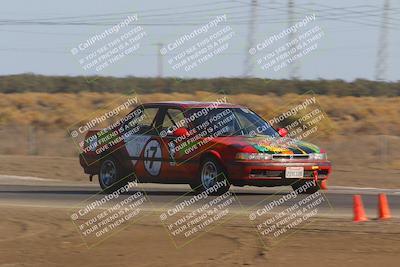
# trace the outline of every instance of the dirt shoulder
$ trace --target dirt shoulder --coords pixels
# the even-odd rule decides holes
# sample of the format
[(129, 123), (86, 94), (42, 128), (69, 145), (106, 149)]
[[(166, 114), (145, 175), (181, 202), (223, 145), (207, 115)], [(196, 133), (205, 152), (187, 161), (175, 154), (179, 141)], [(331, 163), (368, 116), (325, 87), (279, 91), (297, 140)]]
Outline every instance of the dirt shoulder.
[(260, 266), (338, 266), (346, 262), (346, 266), (375, 266), (379, 263), (385, 266), (398, 266), (400, 251), (400, 234), (397, 221), (380, 222), (374, 221), (363, 224), (355, 224), (347, 220), (335, 219), (322, 219), (298, 229), (290, 236), (278, 242), (266, 242), (265, 246), (261, 244), (259, 237), (250, 225), (247, 218), (239, 217), (215, 228), (182, 248), (176, 249), (156, 215), (151, 215), (137, 223), (133, 224), (91, 249), (86, 248), (67, 215), (67, 211), (63, 209), (8, 207), (1, 206), (0, 215), (3, 219), (0, 225), (0, 266), (129, 266), (237, 266), (241, 265)]

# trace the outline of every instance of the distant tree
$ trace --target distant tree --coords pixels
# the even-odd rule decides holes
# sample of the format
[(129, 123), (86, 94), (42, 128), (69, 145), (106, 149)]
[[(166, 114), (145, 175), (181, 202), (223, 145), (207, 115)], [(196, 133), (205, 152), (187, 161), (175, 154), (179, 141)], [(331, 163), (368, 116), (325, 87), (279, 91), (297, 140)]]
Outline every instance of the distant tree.
[(0, 76), (0, 92), (5, 93), (34, 92), (65, 93), (76, 93), (84, 91), (101, 92), (128, 93), (133, 90), (142, 94), (158, 92), (170, 93), (175, 92), (189, 93), (195, 91), (224, 92), (228, 94), (250, 93), (260, 95), (272, 94), (283, 95), (290, 93), (304, 94), (309, 91), (322, 95), (351, 96), (400, 96), (400, 81), (392, 82), (371, 81), (363, 79), (357, 79), (351, 82), (347, 82), (342, 80), (326, 80), (322, 79), (316, 80), (274, 80), (255, 78), (226, 78), (226, 77), (207, 79), (186, 79), (170, 77), (164, 78), (147, 78), (130, 76), (122, 78), (113, 77), (95, 76), (88, 77), (80, 76), (49, 76), (37, 75), (30, 73), (24, 74)]

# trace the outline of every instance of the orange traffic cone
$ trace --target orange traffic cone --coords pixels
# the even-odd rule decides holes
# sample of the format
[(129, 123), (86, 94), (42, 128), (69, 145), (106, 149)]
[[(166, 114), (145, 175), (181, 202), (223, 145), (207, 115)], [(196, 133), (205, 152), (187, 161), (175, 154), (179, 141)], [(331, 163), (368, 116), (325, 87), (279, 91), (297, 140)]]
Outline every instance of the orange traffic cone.
[(320, 188), (323, 190), (328, 190), (327, 184), (327, 180), (325, 179), (323, 180), (322, 180), (320, 184)]
[(380, 193), (379, 195), (378, 202), (378, 215), (379, 219), (387, 219), (391, 218), (391, 215), (389, 206), (387, 198), (385, 194), (384, 193)]
[(354, 195), (353, 198), (354, 217), (353, 220), (355, 222), (359, 222), (368, 221), (365, 212), (362, 202), (361, 196), (359, 195)]

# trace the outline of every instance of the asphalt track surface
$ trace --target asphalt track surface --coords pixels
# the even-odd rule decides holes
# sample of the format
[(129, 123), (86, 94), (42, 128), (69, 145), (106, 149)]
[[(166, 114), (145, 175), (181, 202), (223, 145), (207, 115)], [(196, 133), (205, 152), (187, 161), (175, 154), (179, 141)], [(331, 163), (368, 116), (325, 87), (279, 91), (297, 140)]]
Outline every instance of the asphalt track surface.
[[(99, 187), (96, 180), (92, 184), (66, 183), (59, 183), (52, 180), (36, 178), (19, 179), (13, 179), (19, 177), (6, 176), (2, 175), (0, 178), (0, 206), (43, 207), (65, 208), (69, 209), (78, 206), (86, 205), (89, 198), (94, 199), (103, 197), (105, 195), (99, 194)], [(364, 188), (331, 186), (327, 191), (320, 191), (325, 200), (319, 207), (319, 216), (336, 217), (351, 217), (353, 210), (353, 194), (361, 194), (363, 202), (368, 217), (372, 218), (376, 218), (377, 214), (378, 198), (378, 193), (386, 193), (393, 217), (400, 218), (400, 189), (388, 189)], [(194, 193), (190, 192), (189, 186), (180, 185), (139, 184), (141, 191), (144, 191), (149, 201), (147, 208), (162, 211), (167, 209), (183, 201), (193, 198)], [(240, 205), (235, 207), (236, 211), (245, 213), (262, 207), (266, 204), (274, 200), (278, 200), (292, 191), (290, 187), (258, 188), (256, 187), (231, 187), (231, 191), (239, 201)], [(307, 195), (299, 195), (295, 198), (284, 202), (280, 207), (284, 208), (289, 207), (298, 201), (307, 197)], [(119, 201), (134, 194), (138, 190), (132, 190), (120, 196)], [(199, 200), (194, 205), (200, 206), (205, 203), (205, 200)], [(215, 196), (209, 196), (207, 201), (217, 197)]]

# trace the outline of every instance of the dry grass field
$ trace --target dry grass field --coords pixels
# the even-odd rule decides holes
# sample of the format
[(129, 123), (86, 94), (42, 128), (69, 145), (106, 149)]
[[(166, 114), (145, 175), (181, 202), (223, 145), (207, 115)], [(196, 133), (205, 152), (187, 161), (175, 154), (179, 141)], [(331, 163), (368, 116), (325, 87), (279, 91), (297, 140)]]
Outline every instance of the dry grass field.
[[(88, 117), (95, 111), (111, 109), (123, 102), (127, 95), (104, 93), (52, 94), (44, 93), (22, 93), (20, 94), (0, 94), (0, 125), (4, 127), (11, 125), (17, 126), (34, 125), (40, 129), (61, 129)], [(318, 102), (334, 124), (337, 131), (333, 134), (371, 134), (400, 135), (400, 124), (398, 120), (398, 114), (400, 114), (400, 97), (351, 97), (315, 96)], [(269, 95), (261, 96), (249, 94), (240, 94), (236, 95), (227, 95), (227, 101), (248, 106), (267, 119), (277, 114), (278, 110), (286, 110), (290, 108), (292, 103), (300, 102), (307, 97), (290, 94), (282, 96)], [(213, 101), (222, 96), (206, 92), (197, 92), (193, 94), (183, 94), (179, 93), (163, 94), (159, 93), (142, 95), (138, 95), (139, 101), (143, 103), (153, 101), (195, 100)]]

